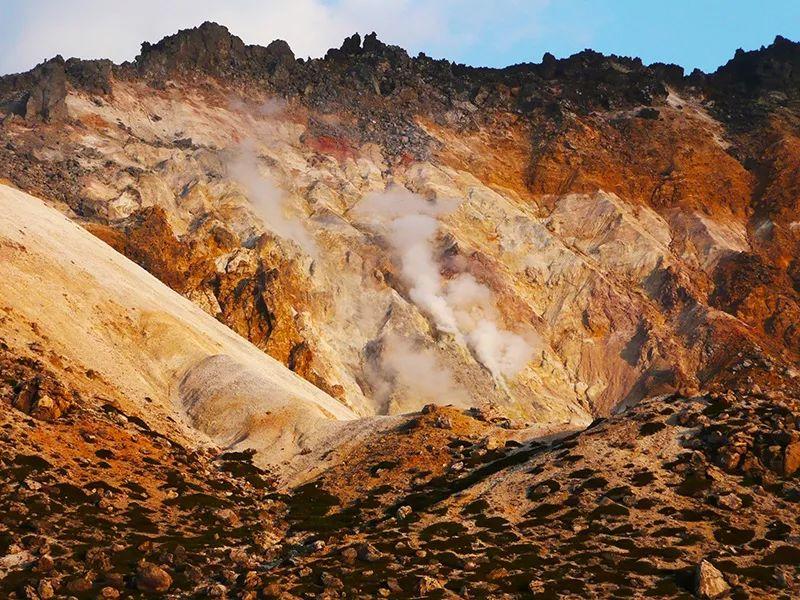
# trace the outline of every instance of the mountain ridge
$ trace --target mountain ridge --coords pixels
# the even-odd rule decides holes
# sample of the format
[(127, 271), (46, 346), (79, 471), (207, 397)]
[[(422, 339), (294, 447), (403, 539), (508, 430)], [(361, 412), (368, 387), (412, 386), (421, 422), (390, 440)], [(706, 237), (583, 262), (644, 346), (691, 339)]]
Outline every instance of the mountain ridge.
[[(91, 91), (106, 93), (110, 90), (109, 78), (113, 72), (120, 77), (135, 71), (139, 76), (160, 76), (192, 69), (208, 75), (226, 77), (247, 76), (274, 79), (278, 86), (286, 83), (285, 70), (294, 68), (293, 77), (306, 65), (317, 65), (361, 57), (388, 58), (395, 64), (420, 64), (432, 67), (439, 80), (448, 70), (456, 76), (511, 75), (511, 85), (522, 85), (525, 74), (536, 75), (542, 80), (568, 78), (575, 68), (585, 71), (616, 64), (622, 69), (642, 72), (662, 85), (657, 94), (665, 97), (664, 83), (679, 87), (696, 86), (707, 92), (719, 87), (745, 88), (754, 93), (762, 84), (788, 88), (790, 83), (780, 80), (781, 71), (790, 77), (795, 72), (800, 50), (797, 43), (778, 35), (771, 45), (747, 52), (739, 49), (731, 59), (712, 73), (706, 74), (697, 69), (687, 76), (679, 65), (656, 62), (645, 66), (640, 59), (614, 55), (605, 55), (588, 49), (559, 60), (547, 52), (540, 63), (526, 62), (500, 68), (467, 66), (442, 59), (430, 59), (423, 53), (411, 58), (401, 47), (386, 45), (373, 33), (365, 36), (363, 44), (359, 33), (346, 38), (341, 47), (330, 49), (322, 59), (296, 59), (288, 44), (279, 38), (266, 46), (247, 45), (225, 27), (212, 22), (205, 22), (198, 27), (184, 29), (153, 44), (144, 41), (140, 54), (132, 61), (116, 65), (106, 59), (85, 60), (73, 58), (66, 61), (58, 55), (23, 73), (0, 76), (0, 90), (26, 87), (39, 71), (62, 68), (71, 83)], [(794, 69), (773, 69), (770, 65), (785, 63), (796, 65)], [(44, 79), (52, 77), (59, 79), (60, 75), (44, 74)], [(625, 77), (618, 73), (620, 80), (625, 82)]]

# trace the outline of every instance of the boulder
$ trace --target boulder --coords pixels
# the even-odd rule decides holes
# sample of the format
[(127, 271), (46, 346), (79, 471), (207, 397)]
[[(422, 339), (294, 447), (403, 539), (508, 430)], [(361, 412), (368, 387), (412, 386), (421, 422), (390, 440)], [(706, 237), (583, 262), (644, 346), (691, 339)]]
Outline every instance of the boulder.
[(800, 467), (800, 441), (796, 441), (787, 445), (784, 455), (783, 462), (783, 471), (784, 475), (789, 476), (793, 475)]
[(172, 584), (172, 578), (165, 570), (158, 566), (144, 561), (139, 567), (136, 577), (136, 586), (139, 591), (150, 593), (163, 593), (167, 591)]
[(730, 589), (730, 587), (722, 576), (722, 573), (707, 560), (702, 560), (697, 566), (695, 572), (695, 592), (698, 597), (706, 599), (711, 599), (718, 598)]

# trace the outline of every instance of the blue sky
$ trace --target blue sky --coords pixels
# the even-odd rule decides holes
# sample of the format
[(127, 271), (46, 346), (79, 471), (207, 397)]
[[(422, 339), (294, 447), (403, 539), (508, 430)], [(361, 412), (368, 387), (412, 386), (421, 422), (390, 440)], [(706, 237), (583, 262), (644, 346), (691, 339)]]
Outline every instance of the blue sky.
[(559, 57), (566, 56), (587, 47), (603, 52), (640, 57), (647, 63), (659, 61), (676, 63), (690, 70), (696, 66), (705, 71), (713, 70), (731, 58), (737, 48), (754, 49), (771, 43), (777, 34), (800, 41), (800, 1), (771, 0), (669, 0), (658, 2), (643, 0), (584, 0), (548, 3), (540, 13), (542, 35), (528, 42), (520, 40), (507, 49), (471, 49), (467, 62), (484, 55), (495, 66), (531, 53), (536, 57), (548, 50)]
[(132, 2), (97, 0), (0, 0), (0, 73), (23, 71), (56, 54), (89, 58), (108, 57), (118, 62), (135, 57), (141, 41), (155, 41), (181, 28), (194, 26), (208, 19), (224, 24), (247, 42), (264, 44), (276, 38), (286, 39), (299, 56), (319, 56), (354, 31), (365, 33), (375, 30), (384, 41), (401, 45), (413, 53), (421, 52), (474, 65), (497, 66), (539, 60), (546, 50), (561, 58), (588, 47), (602, 52), (638, 56), (646, 62), (674, 62), (690, 69), (712, 70), (729, 59), (737, 48), (752, 49), (771, 43), (777, 33), (800, 41), (800, 0), (693, 0), (642, 1), (630, 0), (427, 0), (139, 0)]

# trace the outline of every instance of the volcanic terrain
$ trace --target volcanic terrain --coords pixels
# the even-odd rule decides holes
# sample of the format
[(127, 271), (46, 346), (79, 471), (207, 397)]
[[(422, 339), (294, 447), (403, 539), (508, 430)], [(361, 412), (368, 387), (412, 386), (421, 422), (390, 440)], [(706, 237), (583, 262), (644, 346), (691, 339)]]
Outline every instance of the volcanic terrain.
[(218, 24), (206, 23), (150, 44), (131, 62), (53, 58), (24, 73), (0, 77), (0, 595), (10, 598), (214, 597), (219, 598), (796, 598), (800, 590), (800, 44), (781, 37), (708, 73), (590, 51), (493, 70), (431, 59), (356, 33), (322, 59), (299, 60), (285, 42), (249, 46)]

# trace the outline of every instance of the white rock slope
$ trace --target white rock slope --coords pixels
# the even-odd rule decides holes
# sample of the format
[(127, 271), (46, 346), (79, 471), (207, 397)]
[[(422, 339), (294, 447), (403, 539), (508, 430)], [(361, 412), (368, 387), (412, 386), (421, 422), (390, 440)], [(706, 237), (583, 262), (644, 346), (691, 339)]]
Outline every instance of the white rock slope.
[(204, 439), (193, 427), (225, 446), (247, 445), (262, 448), (265, 461), (275, 463), (296, 456), (302, 444), (311, 444), (337, 421), (354, 418), (350, 410), (304, 380), (236, 334), (132, 262), (40, 200), (4, 185), (0, 187), (0, 335), (9, 346), (24, 347), (46, 340), (49, 355), (72, 367), (94, 372), (97, 379), (110, 382), (133, 411), (154, 422), (176, 423), (186, 436)]

